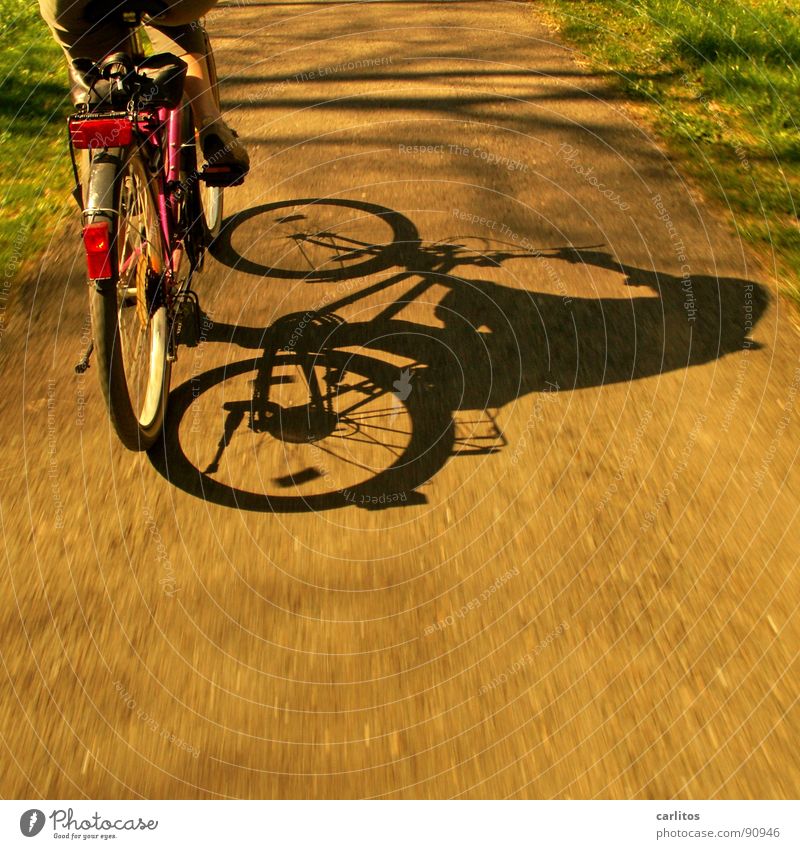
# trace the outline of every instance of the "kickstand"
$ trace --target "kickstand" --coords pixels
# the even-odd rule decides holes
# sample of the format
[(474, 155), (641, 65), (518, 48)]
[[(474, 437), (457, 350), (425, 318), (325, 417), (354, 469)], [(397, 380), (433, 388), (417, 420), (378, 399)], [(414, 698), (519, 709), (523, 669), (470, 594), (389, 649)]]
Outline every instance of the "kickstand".
[(84, 374), (89, 367), (89, 362), (94, 346), (93, 340), (90, 340), (88, 347), (77, 364), (75, 365), (74, 370), (76, 374)]

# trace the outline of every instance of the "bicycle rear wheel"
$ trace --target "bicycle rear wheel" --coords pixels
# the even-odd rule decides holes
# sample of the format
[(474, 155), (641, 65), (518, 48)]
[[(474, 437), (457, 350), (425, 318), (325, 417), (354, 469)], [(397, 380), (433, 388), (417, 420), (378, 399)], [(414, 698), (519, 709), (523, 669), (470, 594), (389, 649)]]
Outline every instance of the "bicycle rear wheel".
[(223, 189), (220, 187), (212, 187), (204, 184), (200, 192), (200, 200), (202, 211), (202, 215), (207, 237), (208, 244), (219, 235), (223, 218)]
[[(219, 187), (213, 187), (203, 184), (200, 191), (200, 202), (202, 209), (202, 218), (206, 233), (206, 244), (209, 245), (219, 234), (223, 218), (223, 189)], [(210, 80), (217, 108), (220, 109), (220, 99), (219, 84), (214, 53), (204, 27), (202, 32), (205, 43), (205, 55)], [(203, 155), (197, 139), (198, 162), (203, 162)]]
[[(90, 289), (91, 311), (98, 368), (102, 389), (113, 425), (122, 443), (130, 450), (145, 450), (154, 443), (162, 427), (170, 378), (170, 364), (168, 360), (168, 320), (165, 293), (162, 240), (156, 208), (150, 187), (146, 167), (140, 155), (134, 151), (116, 171), (114, 188), (115, 212), (112, 228), (112, 243), (116, 249), (117, 265), (115, 277), (97, 282)], [(97, 167), (93, 166), (91, 180), (109, 179)]]

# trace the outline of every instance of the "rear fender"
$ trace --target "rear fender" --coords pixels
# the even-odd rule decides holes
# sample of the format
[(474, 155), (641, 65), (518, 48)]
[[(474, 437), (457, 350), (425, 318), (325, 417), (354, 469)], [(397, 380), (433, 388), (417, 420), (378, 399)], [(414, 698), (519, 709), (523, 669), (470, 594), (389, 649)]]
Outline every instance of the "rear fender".
[[(90, 278), (99, 290), (108, 285), (112, 285), (117, 273), (117, 253), (115, 241), (116, 223), (120, 189), (118, 177), (124, 163), (125, 149), (118, 148), (104, 150), (93, 155), (89, 169), (88, 180), (84, 190), (84, 207), (82, 215), (82, 221), (84, 232), (93, 225), (107, 224), (110, 239), (107, 248), (108, 254), (105, 266), (108, 270), (108, 275), (100, 278)], [(98, 258), (89, 256), (89, 247), (85, 238), (85, 245), (87, 252), (87, 265), (89, 269), (98, 264)]]

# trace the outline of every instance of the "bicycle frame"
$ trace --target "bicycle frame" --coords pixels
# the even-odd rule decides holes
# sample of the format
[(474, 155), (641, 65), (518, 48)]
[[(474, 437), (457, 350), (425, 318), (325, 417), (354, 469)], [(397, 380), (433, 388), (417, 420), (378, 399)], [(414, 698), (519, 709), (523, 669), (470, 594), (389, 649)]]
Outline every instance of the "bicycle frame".
[[(180, 180), (183, 143), (182, 130), (183, 106), (173, 109), (159, 108), (150, 113), (136, 115), (134, 122), (134, 137), (126, 148), (103, 148), (103, 155), (120, 163), (139, 146), (151, 160), (163, 155), (163, 164), (154, 175), (150, 187), (156, 204), (162, 240), (162, 250), (159, 259), (169, 291), (173, 290), (177, 284), (177, 275), (185, 248), (183, 241), (186, 234), (179, 233), (181, 206), (185, 190)], [(85, 220), (104, 216), (114, 208), (107, 202), (111, 195), (95, 183), (83, 213)], [(119, 273), (123, 274), (136, 255), (132, 255), (124, 266), (119, 269)], [(103, 201), (97, 202), (98, 196), (102, 197)]]
[(182, 196), (185, 190), (180, 181), (181, 159), (183, 147), (183, 134), (182, 129), (183, 105), (174, 109), (168, 110), (161, 108), (157, 111), (157, 126), (147, 134), (147, 141), (154, 149), (163, 148), (162, 139), (166, 134), (166, 153), (163, 165), (155, 182), (155, 192), (159, 218), (163, 240), (163, 260), (169, 292), (177, 286), (177, 276), (185, 246), (183, 244), (182, 237), (177, 234)]
[[(183, 122), (185, 103), (174, 108), (144, 107), (129, 113), (98, 114), (97, 120), (118, 120), (127, 124), (126, 147), (113, 147), (112, 143), (119, 138), (113, 134), (94, 142), (105, 157), (117, 166), (109, 169), (105, 179), (93, 179), (90, 195), (81, 206), (85, 225), (111, 223), (109, 216), (115, 207), (111, 200), (116, 197), (116, 172), (125, 158), (138, 148), (143, 152), (150, 162), (159, 162), (149, 187), (156, 205), (162, 239), (161, 254), (158, 259), (164, 282), (168, 308), (172, 309), (181, 284), (178, 278), (180, 267), (187, 250), (186, 239), (190, 231), (181, 232), (181, 204), (187, 197), (187, 187), (181, 183), (181, 168), (185, 145)], [(139, 15), (133, 15), (126, 21), (130, 26), (130, 34), (126, 44), (127, 52), (136, 67), (144, 59), (144, 53), (140, 33)], [(110, 274), (115, 266), (111, 244), (99, 241), (107, 252), (104, 261), (98, 261), (96, 267)], [(78, 182), (72, 134), (72, 120), (86, 121), (89, 128), (94, 120), (90, 114), (71, 119), (70, 127), (73, 168)], [(132, 254), (118, 273), (124, 273), (137, 255)], [(91, 140), (84, 140), (82, 147), (92, 147)], [(190, 267), (187, 283), (194, 269)], [(87, 255), (91, 249), (87, 241)]]

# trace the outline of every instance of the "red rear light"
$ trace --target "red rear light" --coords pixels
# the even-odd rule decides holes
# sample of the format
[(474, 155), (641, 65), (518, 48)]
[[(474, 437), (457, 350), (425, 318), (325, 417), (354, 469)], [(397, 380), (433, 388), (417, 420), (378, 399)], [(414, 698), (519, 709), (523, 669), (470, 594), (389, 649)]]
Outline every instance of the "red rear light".
[(92, 117), (72, 119), (69, 124), (69, 131), (72, 144), (77, 149), (90, 149), (128, 146), (132, 141), (133, 125), (129, 118)]
[(100, 222), (87, 225), (83, 231), (83, 239), (87, 258), (88, 274), (90, 279), (103, 279), (112, 277), (111, 247), (110, 230), (108, 222)]

